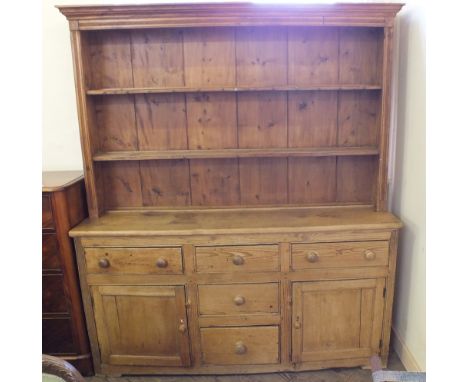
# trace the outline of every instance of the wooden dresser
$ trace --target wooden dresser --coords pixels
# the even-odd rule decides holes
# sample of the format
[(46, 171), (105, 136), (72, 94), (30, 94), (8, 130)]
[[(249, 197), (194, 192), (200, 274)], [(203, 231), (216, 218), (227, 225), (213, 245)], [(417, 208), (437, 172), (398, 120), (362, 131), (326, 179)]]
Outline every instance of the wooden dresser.
[(69, 19), (89, 213), (91, 217), (70, 231), (76, 245), (81, 286), (95, 369), (99, 374), (168, 374), (247, 373), (366, 365), (374, 352), (387, 361), (391, 323), (399, 220), (387, 210), (387, 187), (393, 24), (401, 4), (268, 5), (233, 3), (221, 4), (106, 6), (64, 6), (58, 8)]
[(62, 171), (58, 172), (43, 172), (42, 177), (42, 296), (42, 353), (62, 357), (79, 369), (82, 374), (89, 375), (93, 373), (89, 342), (85, 325), (73, 243), (68, 234), (69, 230), (87, 217), (87, 211), (83, 175), (82, 171)]

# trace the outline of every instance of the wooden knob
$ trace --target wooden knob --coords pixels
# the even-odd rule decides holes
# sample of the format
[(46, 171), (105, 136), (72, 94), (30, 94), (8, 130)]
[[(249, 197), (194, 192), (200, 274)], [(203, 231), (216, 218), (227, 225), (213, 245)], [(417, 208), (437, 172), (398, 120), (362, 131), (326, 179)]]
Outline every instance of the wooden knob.
[(296, 329), (300, 329), (301, 325), (299, 321), (295, 321), (294, 324), (294, 328)]
[(247, 348), (245, 344), (242, 343), (244, 342), (238, 341), (235, 345), (235, 353), (239, 355), (245, 354), (247, 352)]
[(239, 296), (235, 296), (234, 301), (235, 304), (239, 306), (244, 304), (245, 302), (245, 298), (243, 296), (237, 295)]
[(235, 255), (232, 260), (233, 264), (236, 265), (240, 265), (244, 264), (244, 259), (243, 257), (239, 255)]
[(306, 258), (308, 262), (313, 263), (317, 262), (319, 259), (319, 254), (315, 251), (310, 251), (306, 254)]
[(167, 260), (163, 258), (159, 258), (156, 262), (156, 266), (160, 268), (165, 268), (169, 265), (168, 264)]
[(108, 259), (104, 258), (100, 259), (98, 263), (99, 267), (104, 268), (108, 268), (110, 265), (110, 263)]
[(185, 332), (187, 328), (186, 327), (185, 322), (182, 318), (180, 321), (180, 326), (179, 324), (178, 330), (180, 333), (184, 333)]
[(371, 251), (372, 250), (369, 250), (365, 251), (365, 259), (368, 260), (373, 260), (377, 257), (376, 256), (375, 252)]

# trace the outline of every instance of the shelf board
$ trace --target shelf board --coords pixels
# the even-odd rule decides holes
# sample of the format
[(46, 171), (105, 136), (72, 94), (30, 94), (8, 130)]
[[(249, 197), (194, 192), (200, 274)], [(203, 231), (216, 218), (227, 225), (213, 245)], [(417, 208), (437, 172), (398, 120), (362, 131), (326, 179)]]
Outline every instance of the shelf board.
[(154, 87), (128, 88), (112, 88), (87, 90), (87, 95), (108, 95), (131, 94), (168, 93), (188, 93), (211, 92), (247, 92), (270, 91), (306, 91), (329, 90), (380, 90), (383, 88), (379, 85), (365, 84), (316, 84), (318, 85), (302, 86), (301, 87), (288, 85), (269, 87), (212, 87), (190, 88), (185, 87), (163, 88)]
[(117, 151), (101, 152), (94, 155), (93, 160), (98, 161), (157, 160), (194, 159), (238, 158), (254, 158), (277, 157), (316, 157), (339, 156), (372, 156), (379, 155), (379, 149), (376, 147), (320, 147), (318, 148), (283, 148), (249, 149), (220, 149), (198, 150), (169, 150), (147, 151)]

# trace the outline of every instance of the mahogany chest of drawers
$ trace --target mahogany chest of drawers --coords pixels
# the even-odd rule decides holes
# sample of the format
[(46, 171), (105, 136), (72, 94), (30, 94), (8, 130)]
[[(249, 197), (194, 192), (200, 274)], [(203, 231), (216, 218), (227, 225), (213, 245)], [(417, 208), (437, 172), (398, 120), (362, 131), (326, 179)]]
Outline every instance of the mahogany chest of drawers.
[(42, 353), (62, 357), (73, 364), (85, 375), (91, 375), (93, 370), (87, 334), (85, 326), (76, 265), (75, 253), (72, 242), (68, 235), (69, 229), (82, 221), (87, 215), (83, 177), (81, 171), (65, 171), (61, 172), (43, 172), (42, 201), (42, 336)]

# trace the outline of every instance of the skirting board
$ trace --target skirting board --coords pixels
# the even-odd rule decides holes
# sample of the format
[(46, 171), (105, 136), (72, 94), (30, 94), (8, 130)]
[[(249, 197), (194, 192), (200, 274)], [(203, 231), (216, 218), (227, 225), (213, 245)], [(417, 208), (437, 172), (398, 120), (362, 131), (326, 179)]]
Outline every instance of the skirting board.
[(402, 363), (407, 371), (411, 371), (420, 372), (424, 371), (419, 365), (413, 355), (408, 348), (398, 332), (394, 327), (392, 327), (393, 341), (393, 348), (398, 355)]

